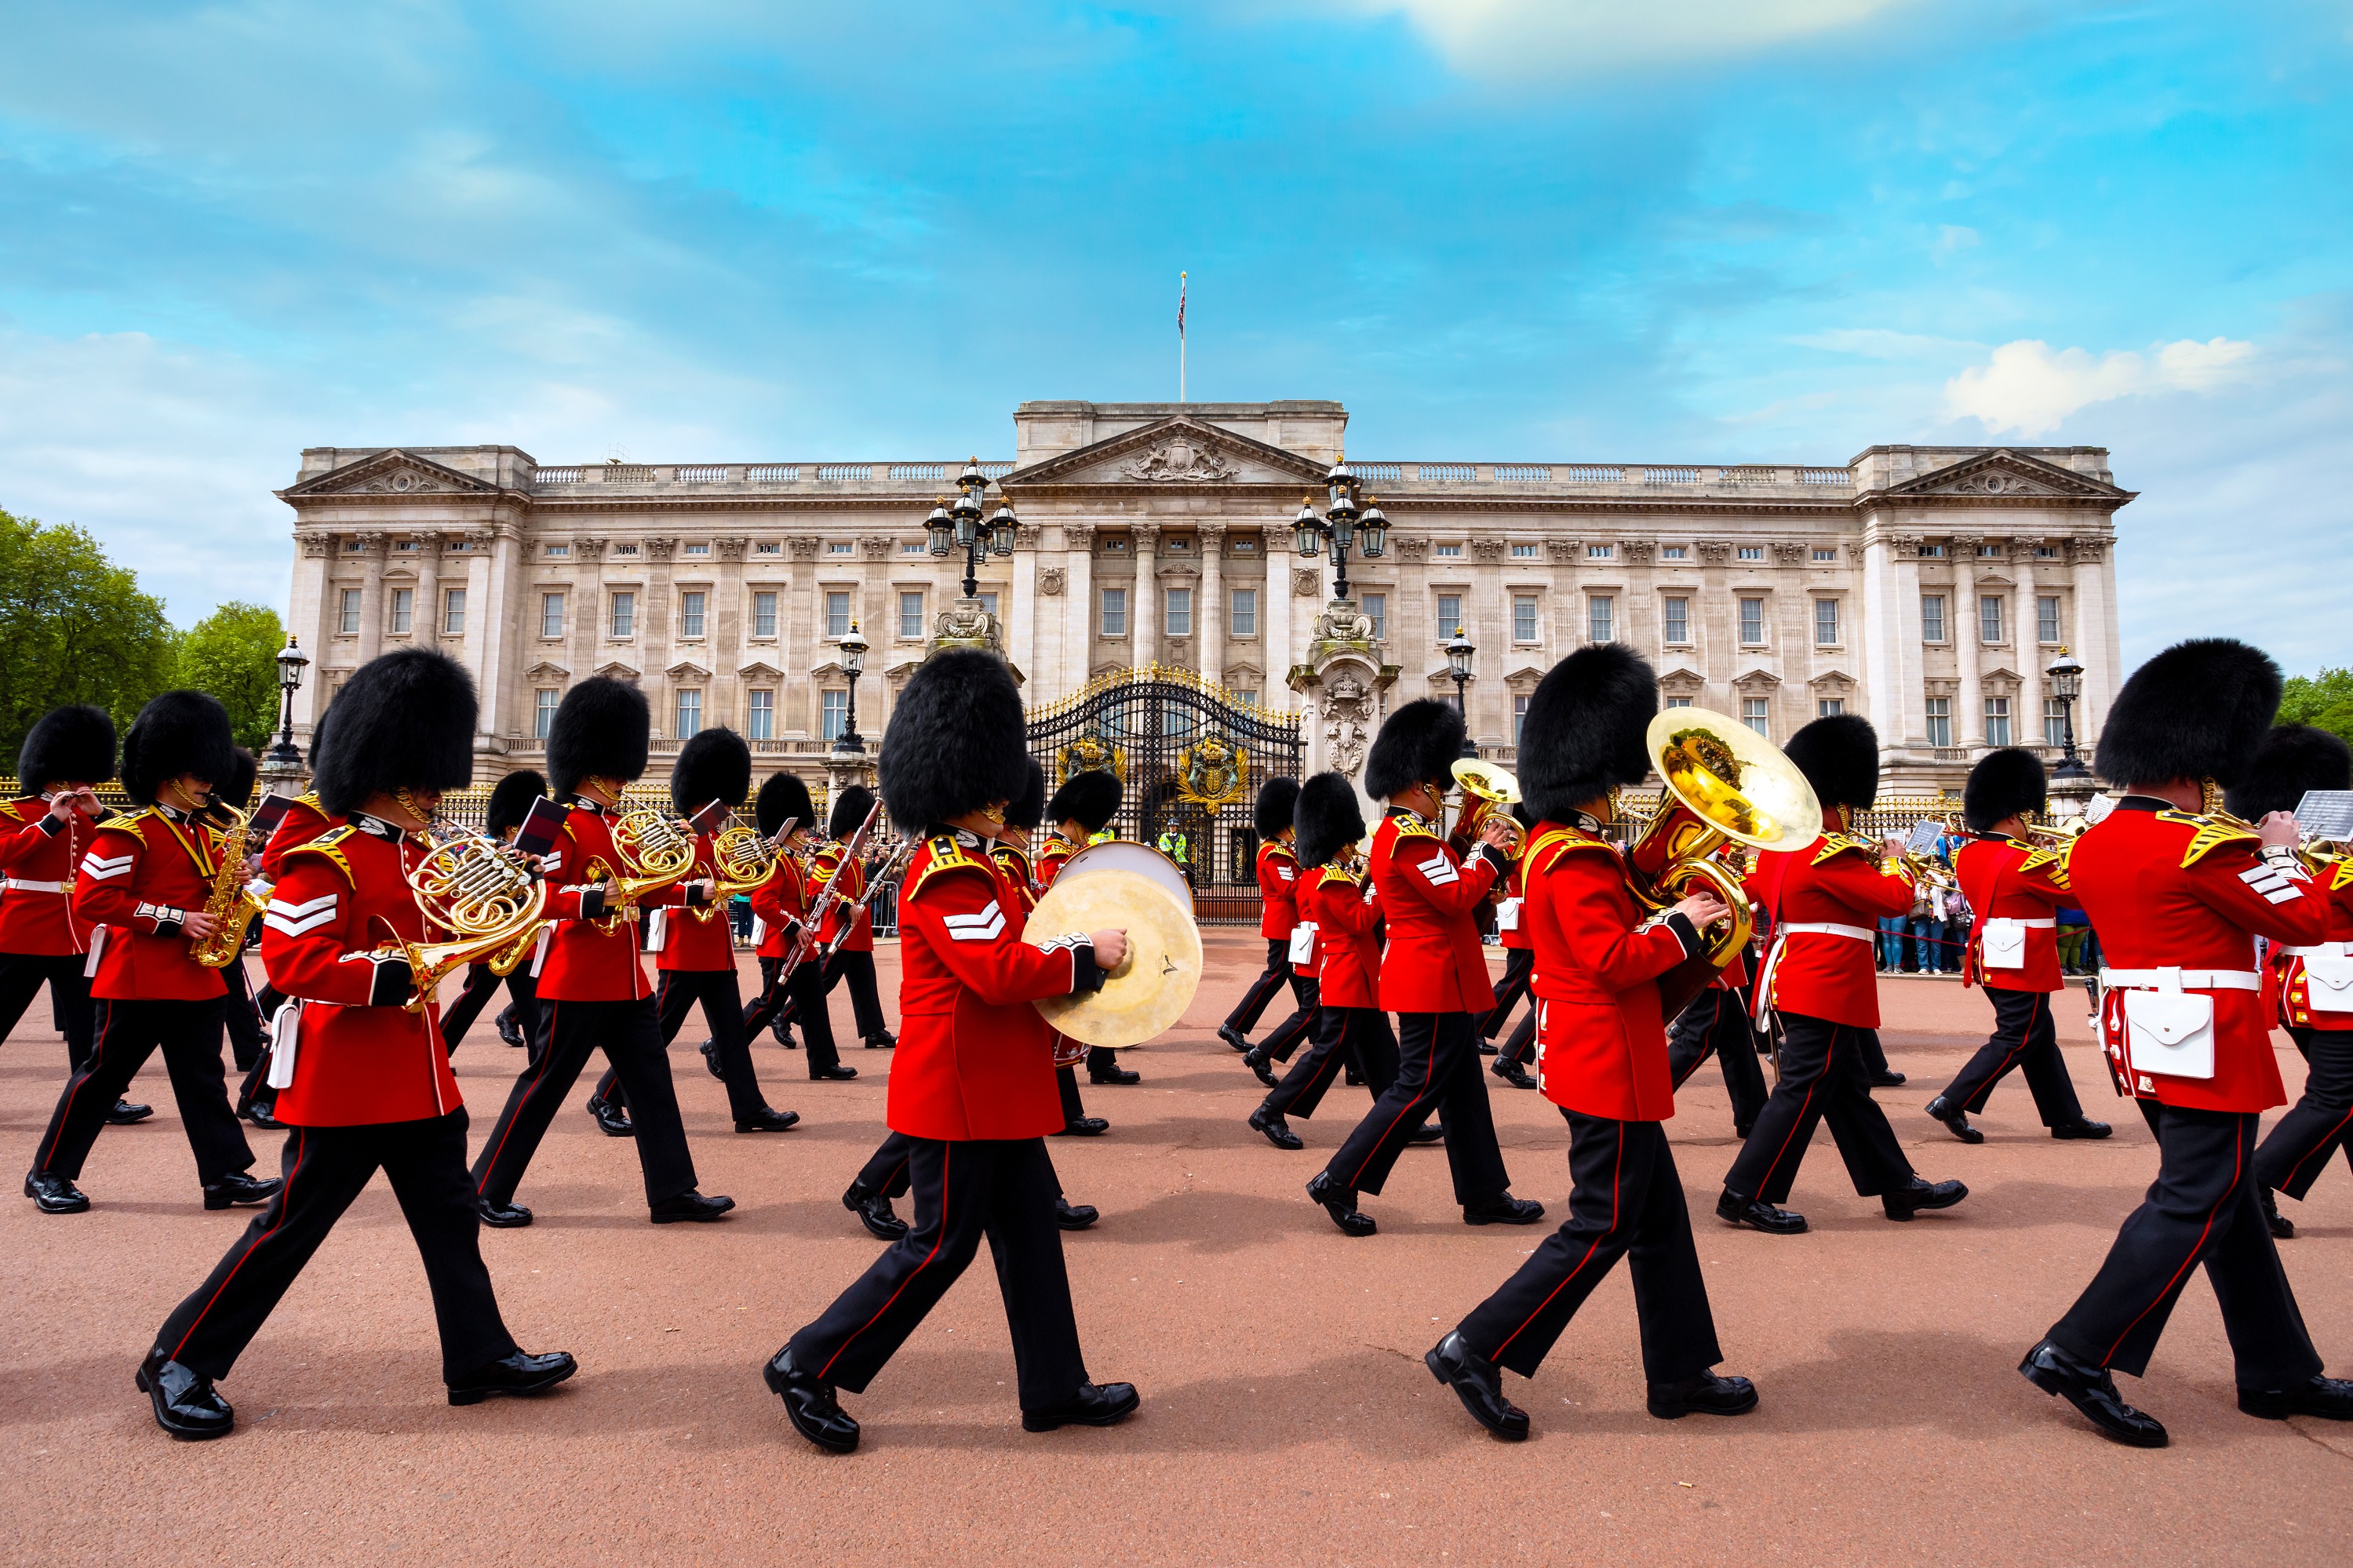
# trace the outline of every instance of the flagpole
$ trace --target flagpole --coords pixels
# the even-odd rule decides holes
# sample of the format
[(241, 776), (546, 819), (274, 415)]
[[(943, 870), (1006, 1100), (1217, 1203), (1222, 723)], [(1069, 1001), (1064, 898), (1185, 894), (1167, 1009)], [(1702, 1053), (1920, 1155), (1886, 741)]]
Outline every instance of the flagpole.
[(1180, 304), (1178, 315), (1180, 354), (1180, 405), (1187, 401), (1187, 342), (1185, 329), (1185, 300), (1187, 274), (1180, 270)]

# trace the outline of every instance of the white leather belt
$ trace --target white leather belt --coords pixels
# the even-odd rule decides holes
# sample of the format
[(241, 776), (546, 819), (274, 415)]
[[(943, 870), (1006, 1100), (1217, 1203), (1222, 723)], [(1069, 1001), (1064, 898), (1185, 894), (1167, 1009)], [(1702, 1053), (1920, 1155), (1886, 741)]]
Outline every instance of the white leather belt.
[(2101, 983), (2105, 989), (2163, 989), (2170, 983), (2185, 990), (2219, 990), (2260, 991), (2263, 978), (2259, 972), (2150, 969), (2103, 969), (2100, 973)]
[(57, 894), (70, 891), (69, 887), (64, 882), (54, 880), (44, 881), (9, 877), (5, 879), (5, 885), (8, 889)]
[(2302, 958), (2319, 957), (2353, 957), (2353, 942), (2339, 942), (2325, 943), (2314, 946), (2287, 947), (2278, 950), (2284, 955)]
[(1826, 934), (1869, 942), (1875, 942), (1877, 933), (1872, 930), (1845, 924), (1823, 922), (1788, 922), (1778, 928), (1780, 932), (1788, 934)]
[[(2055, 930), (2058, 925), (2054, 916), (2038, 919), (2015, 918), (2011, 922), (2024, 929), (2043, 930)], [(2012, 919), (2010, 917), (1989, 917), (1989, 919)]]

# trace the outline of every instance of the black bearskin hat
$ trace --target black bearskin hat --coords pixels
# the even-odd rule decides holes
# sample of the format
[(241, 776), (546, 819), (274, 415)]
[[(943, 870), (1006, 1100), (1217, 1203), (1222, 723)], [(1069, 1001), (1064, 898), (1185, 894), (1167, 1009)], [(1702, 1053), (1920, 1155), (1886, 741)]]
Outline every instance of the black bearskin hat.
[(1810, 783), (1822, 806), (1869, 809), (1875, 801), (1879, 781), (1878, 745), (1874, 728), (1861, 715), (1839, 714), (1819, 718), (1799, 729), (1783, 749), (1787, 758)]
[(1974, 765), (1964, 785), (1963, 817), (1966, 827), (1982, 834), (2012, 816), (2043, 811), (2047, 801), (2047, 774), (2042, 762), (2030, 752), (2011, 746), (1989, 752)]
[(112, 721), (102, 710), (88, 705), (66, 705), (52, 710), (35, 724), (23, 742), (17, 764), (19, 788), (26, 796), (41, 794), (58, 782), (73, 781), (97, 784), (115, 776), (116, 734)]
[(520, 827), (529, 814), (534, 802), (546, 794), (546, 781), (540, 772), (522, 770), (506, 774), (494, 784), (486, 810), (485, 831), (495, 837)]
[(1282, 832), (1293, 826), (1295, 811), (1302, 786), (1297, 780), (1288, 777), (1276, 777), (1266, 780), (1258, 793), (1254, 805), (1253, 825), (1261, 841), (1274, 841)]
[(2273, 811), (2293, 811), (2307, 790), (2339, 791), (2353, 788), (2353, 747), (2331, 732), (2303, 724), (2275, 725), (2257, 750), (2241, 779), (2226, 795), (2226, 810), (2246, 821), (2256, 822)]
[(796, 820), (803, 830), (816, 828), (815, 805), (807, 784), (796, 774), (781, 772), (772, 775), (762, 786), (754, 805), (755, 824), (761, 836), (773, 838), (787, 820)]
[(338, 816), (361, 809), (371, 795), (404, 787), (436, 791), (463, 787), (470, 781), (478, 702), (470, 676), (452, 659), (433, 650), (409, 647), (383, 655), (358, 668), (345, 682), (332, 703), (334, 743), (314, 758), (313, 786), (324, 809)]
[(873, 792), (861, 784), (849, 784), (836, 796), (832, 805), (827, 831), (829, 838), (846, 841), (866, 820), (875, 803)]
[(1029, 832), (1036, 832), (1043, 819), (1046, 801), (1043, 770), (1032, 757), (1029, 762), (1029, 777), (1023, 787), (1008, 803), (1006, 812), (1007, 825)]
[(253, 752), (244, 747), (235, 747), (232, 752), (233, 767), (229, 777), (216, 782), (209, 798), (211, 804), (223, 805), (241, 812), (249, 810), (259, 765)]
[(700, 731), (684, 742), (673, 769), (670, 786), (671, 804), (679, 816), (691, 816), (716, 800), (732, 808), (741, 806), (749, 794), (752, 763), (748, 743), (731, 729), (718, 728)]
[(1100, 770), (1087, 770), (1073, 774), (1060, 786), (1046, 807), (1046, 820), (1055, 825), (1075, 819), (1089, 835), (1101, 831), (1117, 812), (1124, 799), (1124, 786), (1114, 774)]
[(2150, 784), (2210, 777), (2227, 788), (2244, 772), (2276, 713), (2284, 685), (2277, 663), (2261, 650), (2232, 638), (2204, 638), (2178, 643), (2148, 659), (2127, 679), (2108, 712), (2096, 747), (2095, 770), (2116, 785)]
[(198, 691), (179, 689), (160, 694), (143, 706), (124, 740), (121, 768), (121, 785), (129, 798), (142, 806), (154, 804), (157, 790), (164, 781), (187, 773), (217, 784), (231, 780), (236, 769), (231, 725), (225, 709), (215, 698)]
[(1408, 702), (1392, 712), (1380, 728), (1366, 764), (1365, 787), (1370, 797), (1385, 800), (1423, 783), (1450, 779), (1451, 763), (1461, 757), (1467, 727), (1463, 715), (1451, 704), (1430, 698)]
[(1311, 868), (1326, 864), (1345, 846), (1363, 840), (1367, 830), (1355, 787), (1344, 774), (1329, 770), (1314, 775), (1298, 787), (1293, 821), (1296, 829), (1295, 852), (1300, 866)]
[(643, 775), (649, 750), (650, 720), (648, 700), (638, 688), (610, 677), (593, 677), (572, 687), (564, 697), (552, 723), (547, 742), (547, 772), (558, 795), (575, 795), (583, 780), (595, 775), (628, 784)]
[(942, 650), (916, 668), (896, 702), (882, 738), (879, 764), (881, 792), (892, 817), (904, 831), (922, 832), (976, 809), (1018, 797), (1027, 782), (1029, 760), (1021, 700), (1006, 664), (992, 654), (972, 647)]
[(1542, 679), (1532, 696), (1522, 725), (1517, 775), (1525, 802), (1539, 820), (1568, 821), (1575, 808), (1607, 795), (1614, 786), (1641, 783), (1651, 770), (1645, 735), (1659, 701), (1655, 674), (1647, 661), (1623, 644), (1603, 643), (1579, 648), (1558, 662)]

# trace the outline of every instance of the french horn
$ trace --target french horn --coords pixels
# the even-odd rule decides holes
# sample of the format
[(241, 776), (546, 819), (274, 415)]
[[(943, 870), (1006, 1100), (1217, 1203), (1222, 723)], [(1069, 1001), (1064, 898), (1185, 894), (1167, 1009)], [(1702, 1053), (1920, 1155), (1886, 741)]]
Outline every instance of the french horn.
[(649, 806), (632, 809), (615, 820), (609, 835), (623, 866), (618, 873), (608, 873), (605, 902), (607, 912), (596, 921), (601, 930), (611, 932), (640, 900), (687, 879), (693, 870), (695, 858), (694, 835), (686, 824)]
[(412, 897), (428, 925), (451, 932), (450, 941), (416, 943), (397, 936), (374, 956), (403, 958), (412, 973), (412, 994), (404, 1007), (419, 1013), (434, 999), (441, 980), (462, 965), (486, 960), (499, 974), (511, 973), (537, 938), (548, 890), (524, 856), (488, 837), (441, 819), (434, 819), (422, 833), (430, 847), (423, 860), (406, 876)]

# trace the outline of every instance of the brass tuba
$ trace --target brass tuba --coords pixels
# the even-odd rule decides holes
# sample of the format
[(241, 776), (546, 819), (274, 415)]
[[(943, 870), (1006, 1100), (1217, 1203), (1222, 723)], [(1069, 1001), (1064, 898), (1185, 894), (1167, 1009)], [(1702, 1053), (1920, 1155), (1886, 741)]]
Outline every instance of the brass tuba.
[(1504, 769), (1472, 759), (1461, 759), (1451, 764), (1451, 773), (1464, 797), (1450, 838), (1459, 853), (1466, 855), (1478, 839), (1486, 821), (1492, 817), (1504, 823), (1511, 834), (1504, 852), (1516, 857), (1524, 845), (1525, 832), (1507, 808), (1522, 799), (1515, 776)]
[(638, 900), (687, 879), (695, 868), (694, 834), (687, 825), (653, 807), (640, 807), (623, 814), (614, 822), (609, 835), (623, 863), (622, 873), (610, 876), (605, 900), (607, 912), (596, 922), (607, 932), (615, 929)]
[(190, 954), (201, 966), (223, 969), (240, 956), (250, 924), (267, 906), (248, 889), (245, 862), (249, 837), (249, 816), (222, 801), (213, 800), (204, 809), (205, 816), (228, 818), (230, 826), (222, 832), (216, 847), (216, 863), (209, 882), (204, 911), (216, 921), (212, 935), (190, 941)]
[(412, 991), (405, 1009), (420, 1013), (434, 999), (441, 980), (461, 965), (485, 960), (500, 973), (511, 973), (537, 935), (547, 894), (544, 882), (535, 876), (526, 857), (488, 837), (437, 817), (418, 836), (430, 846), (424, 859), (406, 877), (413, 898), (428, 925), (450, 932), (450, 941), (414, 943), (396, 935), (372, 956), (404, 959), (412, 973)]

